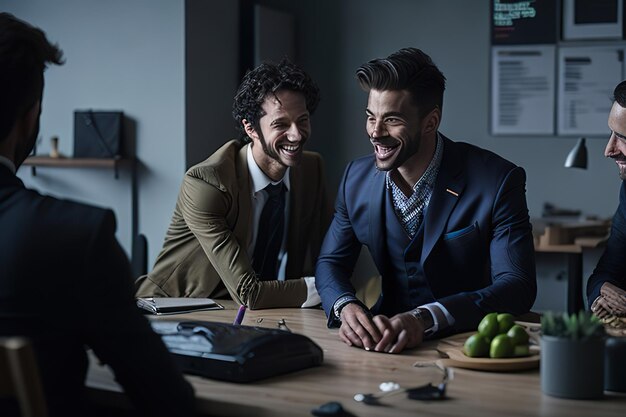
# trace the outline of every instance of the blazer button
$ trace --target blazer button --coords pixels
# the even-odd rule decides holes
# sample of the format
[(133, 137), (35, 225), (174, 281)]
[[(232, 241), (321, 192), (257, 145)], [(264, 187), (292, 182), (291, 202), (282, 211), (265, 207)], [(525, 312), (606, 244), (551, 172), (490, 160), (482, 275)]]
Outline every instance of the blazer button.
[(408, 272), (409, 277), (413, 277), (417, 272), (417, 268), (415, 267), (410, 267), (407, 272)]

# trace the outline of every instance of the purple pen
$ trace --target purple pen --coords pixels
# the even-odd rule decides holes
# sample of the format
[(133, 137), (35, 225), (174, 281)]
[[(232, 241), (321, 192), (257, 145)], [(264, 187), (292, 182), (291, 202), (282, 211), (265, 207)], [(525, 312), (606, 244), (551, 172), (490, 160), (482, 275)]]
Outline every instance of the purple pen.
[(233, 323), (233, 325), (240, 325), (242, 322), (245, 314), (246, 308), (246, 306), (245, 305), (241, 305), (238, 310), (236, 317)]

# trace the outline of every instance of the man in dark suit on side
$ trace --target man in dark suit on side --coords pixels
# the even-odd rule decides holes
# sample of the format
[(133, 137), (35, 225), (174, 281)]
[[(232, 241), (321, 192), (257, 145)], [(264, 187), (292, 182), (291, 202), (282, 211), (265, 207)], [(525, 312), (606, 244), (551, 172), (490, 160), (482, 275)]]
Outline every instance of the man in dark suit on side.
[[(115, 237), (115, 218), (111, 211), (44, 196), (35, 191), (27, 189), (15, 173), (30, 152), (38, 134), (44, 80), (43, 73), (48, 63), (62, 64), (62, 52), (48, 41), (43, 32), (7, 13), (0, 13), (0, 336), (23, 335), (32, 340), (38, 362), (50, 416), (93, 416), (93, 410), (86, 398), (85, 379), (88, 362), (84, 345), (92, 349), (101, 361), (109, 365), (133, 404), (142, 415), (181, 416), (193, 415), (194, 403), (193, 390), (176, 368), (164, 345), (135, 306), (130, 265)], [(11, 415), (11, 404), (0, 399), (0, 415)]]
[(622, 336), (626, 334), (626, 81), (622, 81), (615, 88), (613, 94), (613, 102), (608, 119), (608, 126), (611, 133), (605, 149), (605, 156), (614, 160), (618, 168), (618, 173), (621, 180), (619, 198), (619, 204), (612, 220), (610, 236), (605, 249), (587, 284), (587, 295), (589, 306), (593, 312), (605, 322), (607, 331), (611, 334)]
[[(525, 196), (525, 171), (491, 152), (466, 143), (454, 142), (439, 133), (445, 78), (428, 55), (415, 48), (405, 48), (383, 59), (372, 60), (356, 70), (359, 83), (369, 94), (366, 111), (366, 129), (375, 153), (351, 162), (347, 167), (337, 195), (335, 216), (323, 243), (316, 270), (316, 284), (331, 327), (341, 325), (339, 335), (347, 344), (371, 350), (395, 353), (418, 345), (423, 338), (474, 329), (485, 314), (493, 312), (527, 313), (536, 297), (536, 284), (533, 241)], [(362, 245), (367, 246), (382, 277), (382, 295), (371, 311), (358, 301), (349, 279)]]

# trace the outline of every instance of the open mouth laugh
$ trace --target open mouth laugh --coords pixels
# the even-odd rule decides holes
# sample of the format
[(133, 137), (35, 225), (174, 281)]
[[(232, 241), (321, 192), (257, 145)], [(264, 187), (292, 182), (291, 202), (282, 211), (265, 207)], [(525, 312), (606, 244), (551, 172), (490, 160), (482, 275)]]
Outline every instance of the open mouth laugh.
[(399, 144), (388, 145), (384, 145), (376, 143), (373, 143), (376, 156), (376, 158), (382, 161), (391, 158), (396, 152), (399, 148)]

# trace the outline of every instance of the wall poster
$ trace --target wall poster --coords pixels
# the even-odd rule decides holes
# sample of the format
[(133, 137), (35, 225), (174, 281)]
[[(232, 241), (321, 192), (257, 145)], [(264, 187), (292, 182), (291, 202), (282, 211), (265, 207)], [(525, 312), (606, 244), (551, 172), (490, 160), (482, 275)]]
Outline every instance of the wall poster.
[(612, 94), (615, 87), (624, 77), (624, 47), (612, 46), (592, 47), (560, 47), (559, 52), (558, 111), (557, 134), (582, 136), (605, 135), (608, 131), (607, 120), (612, 104)]
[(537, 46), (504, 46), (492, 48), (491, 105), (491, 131), (493, 135), (506, 134), (553, 135), (555, 131), (554, 124), (555, 112), (555, 45), (539, 45)]

